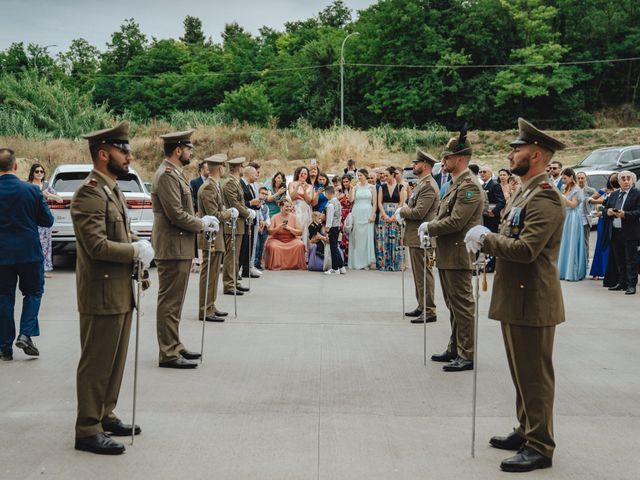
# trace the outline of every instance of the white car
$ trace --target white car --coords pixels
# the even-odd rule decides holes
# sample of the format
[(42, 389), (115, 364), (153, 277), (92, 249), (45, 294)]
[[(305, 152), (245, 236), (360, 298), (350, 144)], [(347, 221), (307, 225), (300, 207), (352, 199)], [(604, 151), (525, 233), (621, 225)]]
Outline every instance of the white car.
[[(54, 217), (54, 223), (52, 229), (52, 245), (54, 253), (60, 253), (65, 247), (75, 244), (75, 235), (70, 214), (71, 200), (76, 190), (85, 179), (93, 168), (92, 164), (65, 164), (57, 167), (50, 180), (50, 185), (63, 200), (62, 204), (50, 200), (48, 204)], [(151, 198), (140, 175), (130, 166), (129, 173), (117, 179), (117, 183), (126, 200), (131, 231), (141, 238), (150, 239), (153, 225), (153, 215)]]

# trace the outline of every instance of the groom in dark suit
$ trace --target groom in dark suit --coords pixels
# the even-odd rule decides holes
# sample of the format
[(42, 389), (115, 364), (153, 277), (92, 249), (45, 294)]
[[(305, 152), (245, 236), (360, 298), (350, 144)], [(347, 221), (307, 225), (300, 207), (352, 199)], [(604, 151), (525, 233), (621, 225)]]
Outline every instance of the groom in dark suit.
[(15, 338), (15, 325), (13, 316), (16, 284), (19, 278), (19, 287), (24, 297), (20, 322), (20, 332), (15, 345), (31, 356), (38, 356), (39, 352), (31, 338), (39, 335), (38, 315), (44, 288), (44, 259), (37, 227), (52, 227), (54, 220), (47, 204), (39, 188), (21, 180), (16, 176), (17, 164), (14, 150), (0, 146), (0, 203), (4, 206), (0, 211), (0, 243), (2, 250), (0, 257), (0, 359), (7, 361), (13, 359), (13, 342)]
[[(495, 178), (493, 178), (493, 173), (489, 166), (483, 165), (479, 171), (479, 175), (483, 182), (482, 186), (488, 202), (485, 202), (483, 213), (483, 225), (488, 228), (491, 232), (497, 233), (499, 228), (501, 211), (505, 208), (506, 203), (502, 188)], [(493, 272), (495, 269), (495, 257), (489, 257), (485, 268), (487, 272)]]
[(610, 234), (612, 251), (619, 275), (619, 283), (608, 290), (624, 290), (627, 295), (635, 294), (638, 276), (638, 247), (640, 243), (640, 191), (633, 187), (637, 178), (631, 171), (623, 171), (618, 174), (618, 181), (620, 185), (620, 189), (612, 193), (605, 203), (606, 216), (611, 220)]
[(192, 194), (192, 199), (194, 206), (194, 212), (197, 213), (198, 212), (197, 203), (197, 195), (199, 188), (203, 185), (204, 181), (208, 178), (208, 164), (203, 161), (198, 164), (198, 176), (190, 181), (191, 192)]

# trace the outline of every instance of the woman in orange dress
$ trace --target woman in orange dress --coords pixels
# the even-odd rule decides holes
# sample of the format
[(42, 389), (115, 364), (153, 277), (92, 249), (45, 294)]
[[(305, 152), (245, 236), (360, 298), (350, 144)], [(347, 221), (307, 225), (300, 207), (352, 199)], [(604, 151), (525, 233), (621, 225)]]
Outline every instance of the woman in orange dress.
[(296, 216), (292, 213), (293, 209), (292, 202), (283, 199), (280, 203), (281, 212), (272, 217), (270, 226), (268, 228), (269, 235), (265, 246), (266, 268), (269, 270), (289, 270), (306, 269), (305, 254), (305, 245), (301, 239), (302, 229), (297, 220)]

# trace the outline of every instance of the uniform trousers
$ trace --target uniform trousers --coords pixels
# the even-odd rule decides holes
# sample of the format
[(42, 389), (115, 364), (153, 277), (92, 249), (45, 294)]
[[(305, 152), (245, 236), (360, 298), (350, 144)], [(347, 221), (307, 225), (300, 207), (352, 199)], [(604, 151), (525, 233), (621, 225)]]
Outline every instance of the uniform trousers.
[[(222, 263), (223, 256), (223, 252), (211, 251), (211, 264), (209, 268), (208, 252), (204, 249), (203, 252), (203, 260), (200, 272), (199, 293), (199, 320), (205, 317), (214, 315), (217, 310), (215, 303), (217, 296), (220, 274), (220, 267)], [(209, 285), (208, 294), (206, 292), (207, 272), (209, 275)], [(207, 299), (207, 304), (205, 309), (205, 292)]]
[[(224, 234), (225, 244), (225, 253), (223, 261), (223, 284), (225, 292), (233, 291), (235, 287), (239, 285), (237, 278), (237, 276), (239, 269), (239, 260), (240, 250), (243, 238), (243, 234), (236, 234), (234, 240), (230, 234)], [(235, 244), (235, 257), (233, 254), (234, 242)], [(234, 279), (234, 262), (235, 264), (235, 273), (236, 275)]]
[(474, 345), (475, 303), (473, 296), (472, 279), (472, 270), (439, 269), (439, 277), (446, 305), (450, 312), (450, 319), (452, 332), (448, 346), (448, 351), (466, 360), (473, 360)]
[(436, 316), (436, 307), (434, 299), (435, 293), (435, 282), (432, 269), (426, 269), (426, 299), (423, 295), (424, 289), (424, 275), (425, 271), (424, 256), (424, 249), (417, 247), (409, 247), (410, 261), (414, 280), (415, 290), (415, 294), (418, 304), (418, 309), (422, 310), (426, 309), (426, 318)]
[(509, 368), (516, 391), (516, 411), (519, 423), (516, 433), (525, 439), (525, 444), (546, 457), (551, 458), (554, 452), (555, 444), (553, 437), (553, 411), (555, 380), (552, 359), (555, 326), (543, 327), (530, 327), (501, 323), (504, 342)]
[(191, 264), (191, 260), (156, 260), (159, 284), (157, 311), (157, 334), (159, 346), (159, 363), (174, 361), (180, 358), (180, 352), (186, 349), (180, 341), (179, 332), (179, 326), (182, 313), (183, 304), (189, 278)]
[(132, 311), (120, 314), (100, 315), (80, 314), (80, 330), (81, 354), (77, 372), (77, 395), (78, 405), (76, 425), (76, 438), (91, 436), (103, 432), (102, 421), (118, 421), (117, 417), (113, 412), (117, 403), (124, 371), (130, 335)]

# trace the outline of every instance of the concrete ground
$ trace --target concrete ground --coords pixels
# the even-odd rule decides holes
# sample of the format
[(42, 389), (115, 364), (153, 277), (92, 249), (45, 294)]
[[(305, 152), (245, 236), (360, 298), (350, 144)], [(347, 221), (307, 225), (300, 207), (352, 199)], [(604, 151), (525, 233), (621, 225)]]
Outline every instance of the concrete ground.
[[(74, 450), (75, 372), (79, 356), (79, 335), (73, 266), (59, 267), (47, 282), (41, 313), (40, 359), (30, 359), (17, 348), (14, 362), (0, 362), (0, 479), (180, 479), (439, 479), (491, 479), (513, 477), (498, 470), (499, 462), (511, 453), (490, 448), (489, 436), (508, 433), (515, 424), (514, 390), (509, 376), (498, 322), (487, 319), (490, 291), (481, 295), (480, 312), (476, 459), (470, 457), (472, 372), (444, 373), (436, 362), (423, 365), (423, 326), (410, 324), (402, 315), (401, 274), (361, 270), (334, 277), (308, 272), (269, 272), (251, 283), (251, 294), (238, 298), (238, 319), (233, 319), (233, 297), (221, 296), (218, 307), (232, 313), (225, 324), (207, 324), (203, 365), (192, 371), (158, 369), (155, 331), (156, 271), (152, 270), (152, 288), (144, 295), (141, 328), (137, 421), (144, 431), (121, 457), (104, 457)], [(586, 280), (575, 283), (562, 282), (568, 320), (556, 330), (555, 363), (557, 384), (555, 410), (556, 452), (553, 469), (525, 474), (529, 479), (640, 479), (640, 378), (636, 366), (640, 346), (639, 297), (605, 290), (599, 281)], [(190, 350), (199, 350), (202, 324), (197, 321), (197, 275), (191, 275), (180, 334)], [(449, 334), (448, 314), (437, 285), (438, 323), (427, 325), (427, 354), (444, 351)], [(124, 421), (131, 421), (133, 365), (133, 342), (117, 411)], [(406, 274), (406, 309), (415, 308), (411, 274)]]

